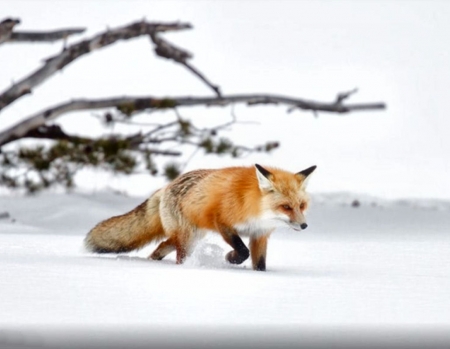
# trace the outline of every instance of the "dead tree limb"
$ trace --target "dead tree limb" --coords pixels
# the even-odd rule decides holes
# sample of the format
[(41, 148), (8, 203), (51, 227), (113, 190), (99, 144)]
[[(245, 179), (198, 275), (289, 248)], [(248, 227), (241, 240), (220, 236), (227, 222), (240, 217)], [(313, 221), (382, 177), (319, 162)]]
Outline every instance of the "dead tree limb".
[(221, 95), (219, 86), (213, 84), (197, 69), (191, 64), (186, 61), (193, 56), (188, 52), (179, 48), (165, 40), (155, 33), (150, 35), (151, 39), (156, 46), (155, 51), (156, 54), (161, 57), (174, 60), (174, 61), (183, 65), (195, 75), (199, 78), (208, 86), (220, 97)]
[(8, 18), (0, 22), (0, 44), (1, 44), (7, 41), (11, 38), (12, 32), (15, 26), (21, 22), (19, 21), (21, 20), (17, 19)]
[[(59, 54), (46, 60), (44, 65), (33, 73), (26, 77), (9, 88), (0, 95), (0, 111), (7, 106), (19, 98), (27, 94), (31, 93), (32, 89), (43, 83), (47, 79), (56, 72), (60, 70), (78, 58), (93, 51), (112, 44), (120, 40), (126, 40), (144, 35), (157, 34), (155, 33), (177, 30), (182, 30), (192, 28), (189, 23), (152, 23), (143, 21), (139, 21), (123, 27), (112, 29), (91, 38), (69, 46)], [(9, 20), (6, 26), (6, 32), (15, 25), (13, 20)]]
[(13, 32), (8, 42), (52, 42), (60, 40), (66, 40), (70, 35), (79, 34), (85, 32), (86, 28), (70, 28), (66, 29), (62, 29), (53, 31), (45, 31), (39, 32), (35, 31), (31, 32), (25, 31), (19, 31)]
[(20, 19), (15, 19), (8, 18), (0, 22), (0, 44), (8, 42), (10, 43), (27, 42), (52, 42), (60, 40), (65, 40), (70, 36), (75, 34), (79, 34), (83, 33), (87, 29), (83, 28), (74, 28), (60, 29), (52, 31), (13, 31), (15, 25), (20, 24)]
[[(25, 138), (46, 139), (60, 141), (68, 141), (74, 143), (80, 143), (87, 144), (95, 142), (99, 140), (87, 137), (82, 137), (68, 134), (58, 125), (44, 125), (30, 130), (20, 138)], [(145, 138), (152, 132), (145, 134), (137, 134), (119, 139), (129, 142), (129, 150), (139, 150), (140, 145), (150, 142), (145, 142)], [(147, 151), (151, 152), (152, 154), (170, 156), (180, 156), (183, 154), (179, 151), (163, 150), (159, 149), (147, 148)], [(158, 128), (152, 131), (158, 131)]]
[(101, 99), (92, 100), (86, 99), (78, 99), (49, 108), (29, 117), (12, 127), (0, 133), (0, 146), (23, 137), (32, 130), (44, 125), (48, 122), (57, 118), (62, 115), (70, 112), (88, 110), (111, 108), (116, 108), (123, 113), (128, 115), (145, 110), (172, 109), (177, 107), (198, 106), (224, 106), (235, 103), (247, 103), (248, 105), (269, 104), (282, 104), (305, 110), (339, 113), (345, 113), (364, 110), (380, 110), (386, 107), (384, 103), (349, 104), (335, 103), (337, 102), (327, 103), (289, 97), (266, 94), (254, 95), (251, 94), (247, 95), (234, 95), (218, 97), (175, 97), (167, 98), (145, 97), (128, 97)]

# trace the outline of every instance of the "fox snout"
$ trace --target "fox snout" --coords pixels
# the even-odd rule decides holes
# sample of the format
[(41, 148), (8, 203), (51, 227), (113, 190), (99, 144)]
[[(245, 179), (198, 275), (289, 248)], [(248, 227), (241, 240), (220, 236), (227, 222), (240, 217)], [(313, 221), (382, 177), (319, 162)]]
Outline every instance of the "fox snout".
[(294, 214), (293, 218), (292, 215), (289, 220), (289, 224), (294, 230), (298, 230), (298, 231), (306, 229), (308, 227), (308, 223), (307, 225), (306, 220), (302, 212), (294, 210)]
[(307, 223), (300, 223), (294, 222), (290, 222), (290, 224), (289, 224), (291, 228), (298, 231), (306, 229), (308, 227)]

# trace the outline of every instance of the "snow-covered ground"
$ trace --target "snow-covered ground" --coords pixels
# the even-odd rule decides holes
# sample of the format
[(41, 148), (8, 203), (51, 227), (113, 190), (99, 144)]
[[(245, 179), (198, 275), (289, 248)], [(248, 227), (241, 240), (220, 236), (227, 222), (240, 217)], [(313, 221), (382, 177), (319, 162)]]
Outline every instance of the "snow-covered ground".
[[(308, 218), (309, 228), (301, 233), (287, 230), (274, 232), (269, 242), (267, 272), (254, 272), (248, 261), (241, 266), (231, 266), (223, 260), (229, 248), (218, 236), (211, 234), (199, 244), (184, 266), (175, 265), (173, 254), (162, 261), (146, 260), (154, 245), (129, 254), (101, 256), (87, 253), (82, 248), (83, 238), (92, 226), (102, 219), (131, 210), (144, 199), (104, 192), (95, 194), (44, 194), (34, 197), (0, 197), (0, 213), (7, 211), (11, 217), (0, 218), (0, 327), (4, 329), (44, 329), (48, 332), (59, 328), (94, 329), (135, 329), (160, 328), (163, 334), (171, 328), (194, 328), (197, 334), (210, 328), (264, 329), (255, 337), (260, 340), (274, 329), (284, 330), (297, 327), (330, 328), (449, 328), (450, 321), (450, 203), (437, 201), (386, 201), (359, 196), (360, 207), (350, 206), (355, 196), (348, 194), (315, 194)], [(13, 343), (15, 337), (8, 342), (0, 333), (0, 342)], [(30, 341), (36, 337), (25, 337)]]

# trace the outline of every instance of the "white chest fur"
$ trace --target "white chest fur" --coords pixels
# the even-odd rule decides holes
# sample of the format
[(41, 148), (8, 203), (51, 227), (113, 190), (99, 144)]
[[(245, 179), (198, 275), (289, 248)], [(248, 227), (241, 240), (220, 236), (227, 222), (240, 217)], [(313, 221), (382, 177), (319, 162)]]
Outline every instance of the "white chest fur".
[(254, 217), (247, 220), (241, 223), (236, 224), (234, 227), (241, 235), (246, 236), (260, 236), (265, 235), (271, 233), (275, 229), (281, 227), (287, 227), (287, 222), (288, 218), (283, 215), (277, 215), (271, 212), (258, 217)]

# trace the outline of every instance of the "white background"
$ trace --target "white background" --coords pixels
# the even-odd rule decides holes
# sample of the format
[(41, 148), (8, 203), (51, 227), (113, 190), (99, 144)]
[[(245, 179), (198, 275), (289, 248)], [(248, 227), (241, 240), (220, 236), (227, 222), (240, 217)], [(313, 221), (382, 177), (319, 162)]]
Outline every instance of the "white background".
[[(16, 29), (41, 30), (80, 26), (88, 28), (84, 39), (110, 27), (120, 26), (144, 18), (157, 21), (186, 21), (195, 26), (193, 30), (167, 34), (168, 39), (194, 53), (192, 63), (222, 88), (224, 94), (265, 92), (332, 102), (337, 93), (357, 87), (361, 90), (348, 102), (387, 102), (388, 110), (341, 115), (320, 113), (318, 120), (309, 112), (286, 113), (286, 107), (235, 107), (238, 119), (259, 121), (260, 125), (237, 125), (229, 135), (248, 145), (274, 140), (281, 140), (281, 148), (271, 155), (259, 154), (235, 161), (197, 155), (187, 169), (259, 162), (297, 171), (314, 164), (319, 165), (310, 189), (314, 192), (351, 191), (391, 198), (405, 197), (450, 198), (450, 187), (446, 181), (450, 172), (450, 147), (448, 110), (450, 34), (450, 3), (445, 1), (122, 1), (15, 1), (0, 1), (0, 15), (21, 18), (22, 24)], [(117, 44), (79, 59), (25, 97), (5, 109), (0, 116), (0, 128), (5, 127), (46, 107), (78, 97), (102, 97), (128, 95), (211, 95), (210, 91), (190, 73), (178, 65), (155, 57), (148, 39), (140, 38)], [(0, 90), (39, 67), (41, 60), (60, 51), (62, 43), (52, 44), (5, 44), (0, 47)], [(110, 186), (144, 196), (164, 181), (141, 175), (131, 180), (88, 172), (78, 177), (80, 186), (89, 190)], [(87, 115), (73, 113), (61, 119), (68, 131), (95, 134), (102, 131), (99, 122)], [(230, 117), (230, 109), (196, 109), (181, 109), (183, 115), (197, 120)], [(70, 42), (77, 42), (82, 37), (73, 37)]]

